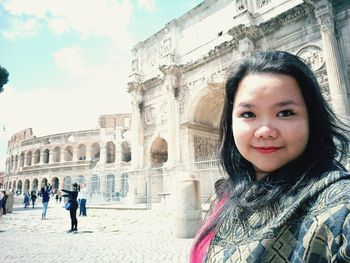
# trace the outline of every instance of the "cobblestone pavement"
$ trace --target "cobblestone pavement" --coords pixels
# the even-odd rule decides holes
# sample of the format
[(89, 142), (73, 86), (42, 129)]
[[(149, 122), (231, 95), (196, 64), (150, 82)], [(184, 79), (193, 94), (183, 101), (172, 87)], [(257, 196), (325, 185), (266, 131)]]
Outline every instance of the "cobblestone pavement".
[(100, 262), (155, 263), (159, 262), (166, 263), (187, 263), (189, 252), (193, 239), (184, 239), (172, 237), (172, 222), (170, 214), (161, 209), (145, 210), (87, 209), (88, 217), (78, 217), (78, 233), (66, 233), (70, 226), (69, 212), (60, 206), (50, 201), (46, 220), (41, 220), (41, 207), (35, 208), (14, 208), (13, 213), (9, 213), (0, 218), (0, 262), (8, 263), (17, 262), (33, 262), (37, 263), (44, 262), (58, 262), (62, 263), (71, 262)]

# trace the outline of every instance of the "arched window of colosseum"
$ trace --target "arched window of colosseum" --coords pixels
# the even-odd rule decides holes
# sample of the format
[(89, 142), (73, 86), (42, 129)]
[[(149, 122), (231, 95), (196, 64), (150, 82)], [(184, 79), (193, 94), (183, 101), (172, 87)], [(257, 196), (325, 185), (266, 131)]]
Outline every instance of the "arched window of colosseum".
[(53, 150), (52, 152), (53, 156), (53, 162), (60, 162), (60, 152), (61, 150), (59, 146), (56, 146)]
[(131, 160), (131, 148), (129, 143), (125, 141), (124, 141), (121, 146), (122, 156), (122, 161), (126, 162), (130, 162)]
[(106, 189), (108, 194), (114, 193), (115, 191), (115, 176), (113, 174), (109, 174), (108, 176), (107, 174), (107, 189)]
[(107, 154), (106, 162), (109, 163), (114, 163), (115, 161), (115, 144), (112, 142), (108, 142), (106, 145), (106, 156)]
[(8, 185), (9, 186), (5, 188), (11, 189), (11, 186), (12, 182), (10, 181)]
[(64, 161), (72, 161), (73, 159), (73, 150), (72, 146), (68, 146), (65, 148), (64, 155)]
[(43, 163), (49, 163), (50, 155), (49, 149), (45, 149), (43, 152)]
[(45, 178), (42, 178), (40, 188), (47, 186), (47, 182), (48, 182), (47, 178), (43, 177)]
[(13, 181), (13, 188), (12, 188), (15, 192), (17, 190), (16, 187), (16, 181)]
[(153, 167), (161, 167), (168, 159), (168, 145), (166, 141), (163, 138), (159, 137), (157, 138), (156, 138), (151, 147), (151, 163)]
[(34, 191), (38, 191), (38, 180), (36, 177), (34, 180), (33, 178), (32, 187), (33, 192)]
[(35, 151), (34, 156), (34, 164), (38, 164), (40, 161), (40, 150), (39, 149)]
[(20, 167), (23, 167), (24, 166), (24, 162), (25, 158), (24, 152), (23, 151), (20, 155), (19, 164)]
[(32, 153), (33, 152), (29, 151), (26, 156), (26, 164), (27, 166), (31, 166), (32, 162)]
[(19, 180), (17, 184), (17, 190), (20, 195), (22, 192), (22, 180)]
[(94, 161), (99, 161), (100, 157), (100, 147), (98, 143), (94, 143), (93, 145), (92, 143), (91, 150), (91, 159)]
[(99, 193), (100, 191), (100, 180), (98, 176), (96, 175), (92, 175), (91, 180), (91, 186), (90, 188), (92, 193)]
[(69, 190), (71, 190), (71, 187), (72, 181), (70, 176), (66, 176), (65, 178), (64, 176), (64, 189)]
[(77, 182), (79, 185), (85, 184), (85, 177), (81, 175), (79, 177), (78, 175)]
[(24, 183), (24, 191), (25, 193), (29, 192), (30, 188), (30, 183), (29, 179), (26, 179)]
[(86, 160), (86, 145), (84, 144), (80, 144), (78, 147), (78, 159), (81, 160)]
[(15, 158), (15, 165), (14, 169), (16, 170), (18, 167), (18, 155), (16, 155)]
[(52, 187), (52, 191), (55, 193), (57, 193), (57, 192), (59, 188), (59, 179), (57, 177), (53, 177), (55, 178), (52, 178), (51, 183)]

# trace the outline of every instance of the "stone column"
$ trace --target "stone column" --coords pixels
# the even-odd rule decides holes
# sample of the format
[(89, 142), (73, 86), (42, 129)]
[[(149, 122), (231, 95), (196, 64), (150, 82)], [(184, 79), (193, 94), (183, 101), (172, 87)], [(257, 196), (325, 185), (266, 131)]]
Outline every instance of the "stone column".
[(339, 50), (339, 48), (335, 34), (335, 25), (334, 14), (331, 2), (327, 0), (319, 0), (315, 2), (315, 13), (317, 20), (321, 33), (324, 54), (328, 78), (329, 89), (333, 108), (336, 114), (341, 117), (344, 118), (348, 117), (349, 113), (349, 105), (348, 103), (345, 77), (344, 72), (342, 66), (341, 56)]
[(31, 166), (34, 166), (35, 153), (33, 152), (32, 151), (31, 162)]
[[(64, 148), (60, 148), (60, 162), (65, 162), (65, 157), (64, 159), (65, 153), (65, 149)], [(52, 157), (53, 158), (53, 154)], [(53, 163), (53, 159), (52, 160)]]
[(160, 67), (160, 69), (165, 76), (165, 82), (167, 94), (168, 116), (167, 120), (168, 134), (168, 160), (167, 162), (170, 166), (175, 163), (179, 163), (179, 124), (178, 103), (179, 85), (180, 69), (175, 65), (165, 65)]
[(73, 147), (72, 145), (73, 151), (73, 157), (72, 161), (79, 161), (79, 155), (78, 157), (79, 152), (78, 145), (74, 145)]
[(132, 111), (131, 138), (132, 136), (131, 143), (131, 158), (132, 167), (135, 169), (141, 168), (143, 165), (144, 142), (143, 129), (143, 121), (142, 117), (143, 103), (143, 97), (141, 84), (138, 82), (129, 82), (128, 85), (128, 89), (132, 96)]
[[(106, 158), (107, 160), (106, 155), (107, 153), (106, 148), (106, 144), (104, 140), (102, 141), (101, 141), (99, 145), (100, 147), (100, 158), (99, 162), (102, 166), (103, 165), (106, 163)], [(102, 130), (106, 130), (105, 129), (101, 129), (101, 131), (102, 133)]]

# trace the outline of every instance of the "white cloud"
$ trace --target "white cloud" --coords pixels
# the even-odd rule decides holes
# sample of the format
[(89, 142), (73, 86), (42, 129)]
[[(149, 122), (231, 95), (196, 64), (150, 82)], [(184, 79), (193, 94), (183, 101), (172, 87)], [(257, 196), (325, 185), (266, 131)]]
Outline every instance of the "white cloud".
[(138, 2), (138, 6), (140, 9), (144, 9), (150, 12), (154, 12), (156, 9), (156, 7), (155, 0), (139, 0)]
[[(119, 48), (130, 49), (133, 42), (130, 34), (127, 28), (129, 24), (132, 12), (132, 6), (129, 0), (114, 1), (110, 0), (92, 0), (88, 1), (84, 0), (63, 0), (57, 1), (35, 0), (28, 0), (24, 1), (18, 0), (7, 0), (3, 6), (10, 14), (27, 18), (29, 17), (39, 19), (43, 25), (47, 25), (52, 29), (54, 33), (63, 33), (70, 29), (79, 33), (85, 37), (95, 35), (111, 38)], [(14, 25), (7, 33), (8, 35), (21, 36), (16, 32), (21, 29)]]
[(68, 22), (65, 20), (61, 18), (53, 18), (55, 19), (51, 19), (48, 24), (49, 26), (55, 34), (62, 34), (69, 31), (70, 28)]
[(85, 64), (84, 60), (82, 56), (83, 50), (79, 47), (73, 47), (69, 48), (66, 48), (56, 52), (53, 56), (57, 65), (65, 70), (72, 76), (79, 76), (83, 75), (86, 70), (84, 64)]
[(36, 34), (38, 27), (38, 23), (33, 19), (28, 19), (24, 21), (19, 19), (13, 19), (11, 22), (11, 26), (12, 28), (16, 28), (16, 30), (7, 30), (2, 32), (2, 35), (7, 39), (13, 40), (13, 39), (30, 36)]

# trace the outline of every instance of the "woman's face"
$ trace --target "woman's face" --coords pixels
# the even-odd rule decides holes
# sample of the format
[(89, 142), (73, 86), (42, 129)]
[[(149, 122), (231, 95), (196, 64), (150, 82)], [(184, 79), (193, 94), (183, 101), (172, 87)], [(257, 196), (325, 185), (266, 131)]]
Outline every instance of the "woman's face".
[(245, 76), (240, 82), (233, 102), (232, 125), (232, 129), (235, 143), (242, 156), (254, 166), (257, 180), (263, 178), (266, 174), (275, 170), (295, 159), (302, 154), (307, 144), (309, 132), (308, 119), (308, 112), (297, 82), (293, 77), (284, 74), (268, 73), (259, 73)]

